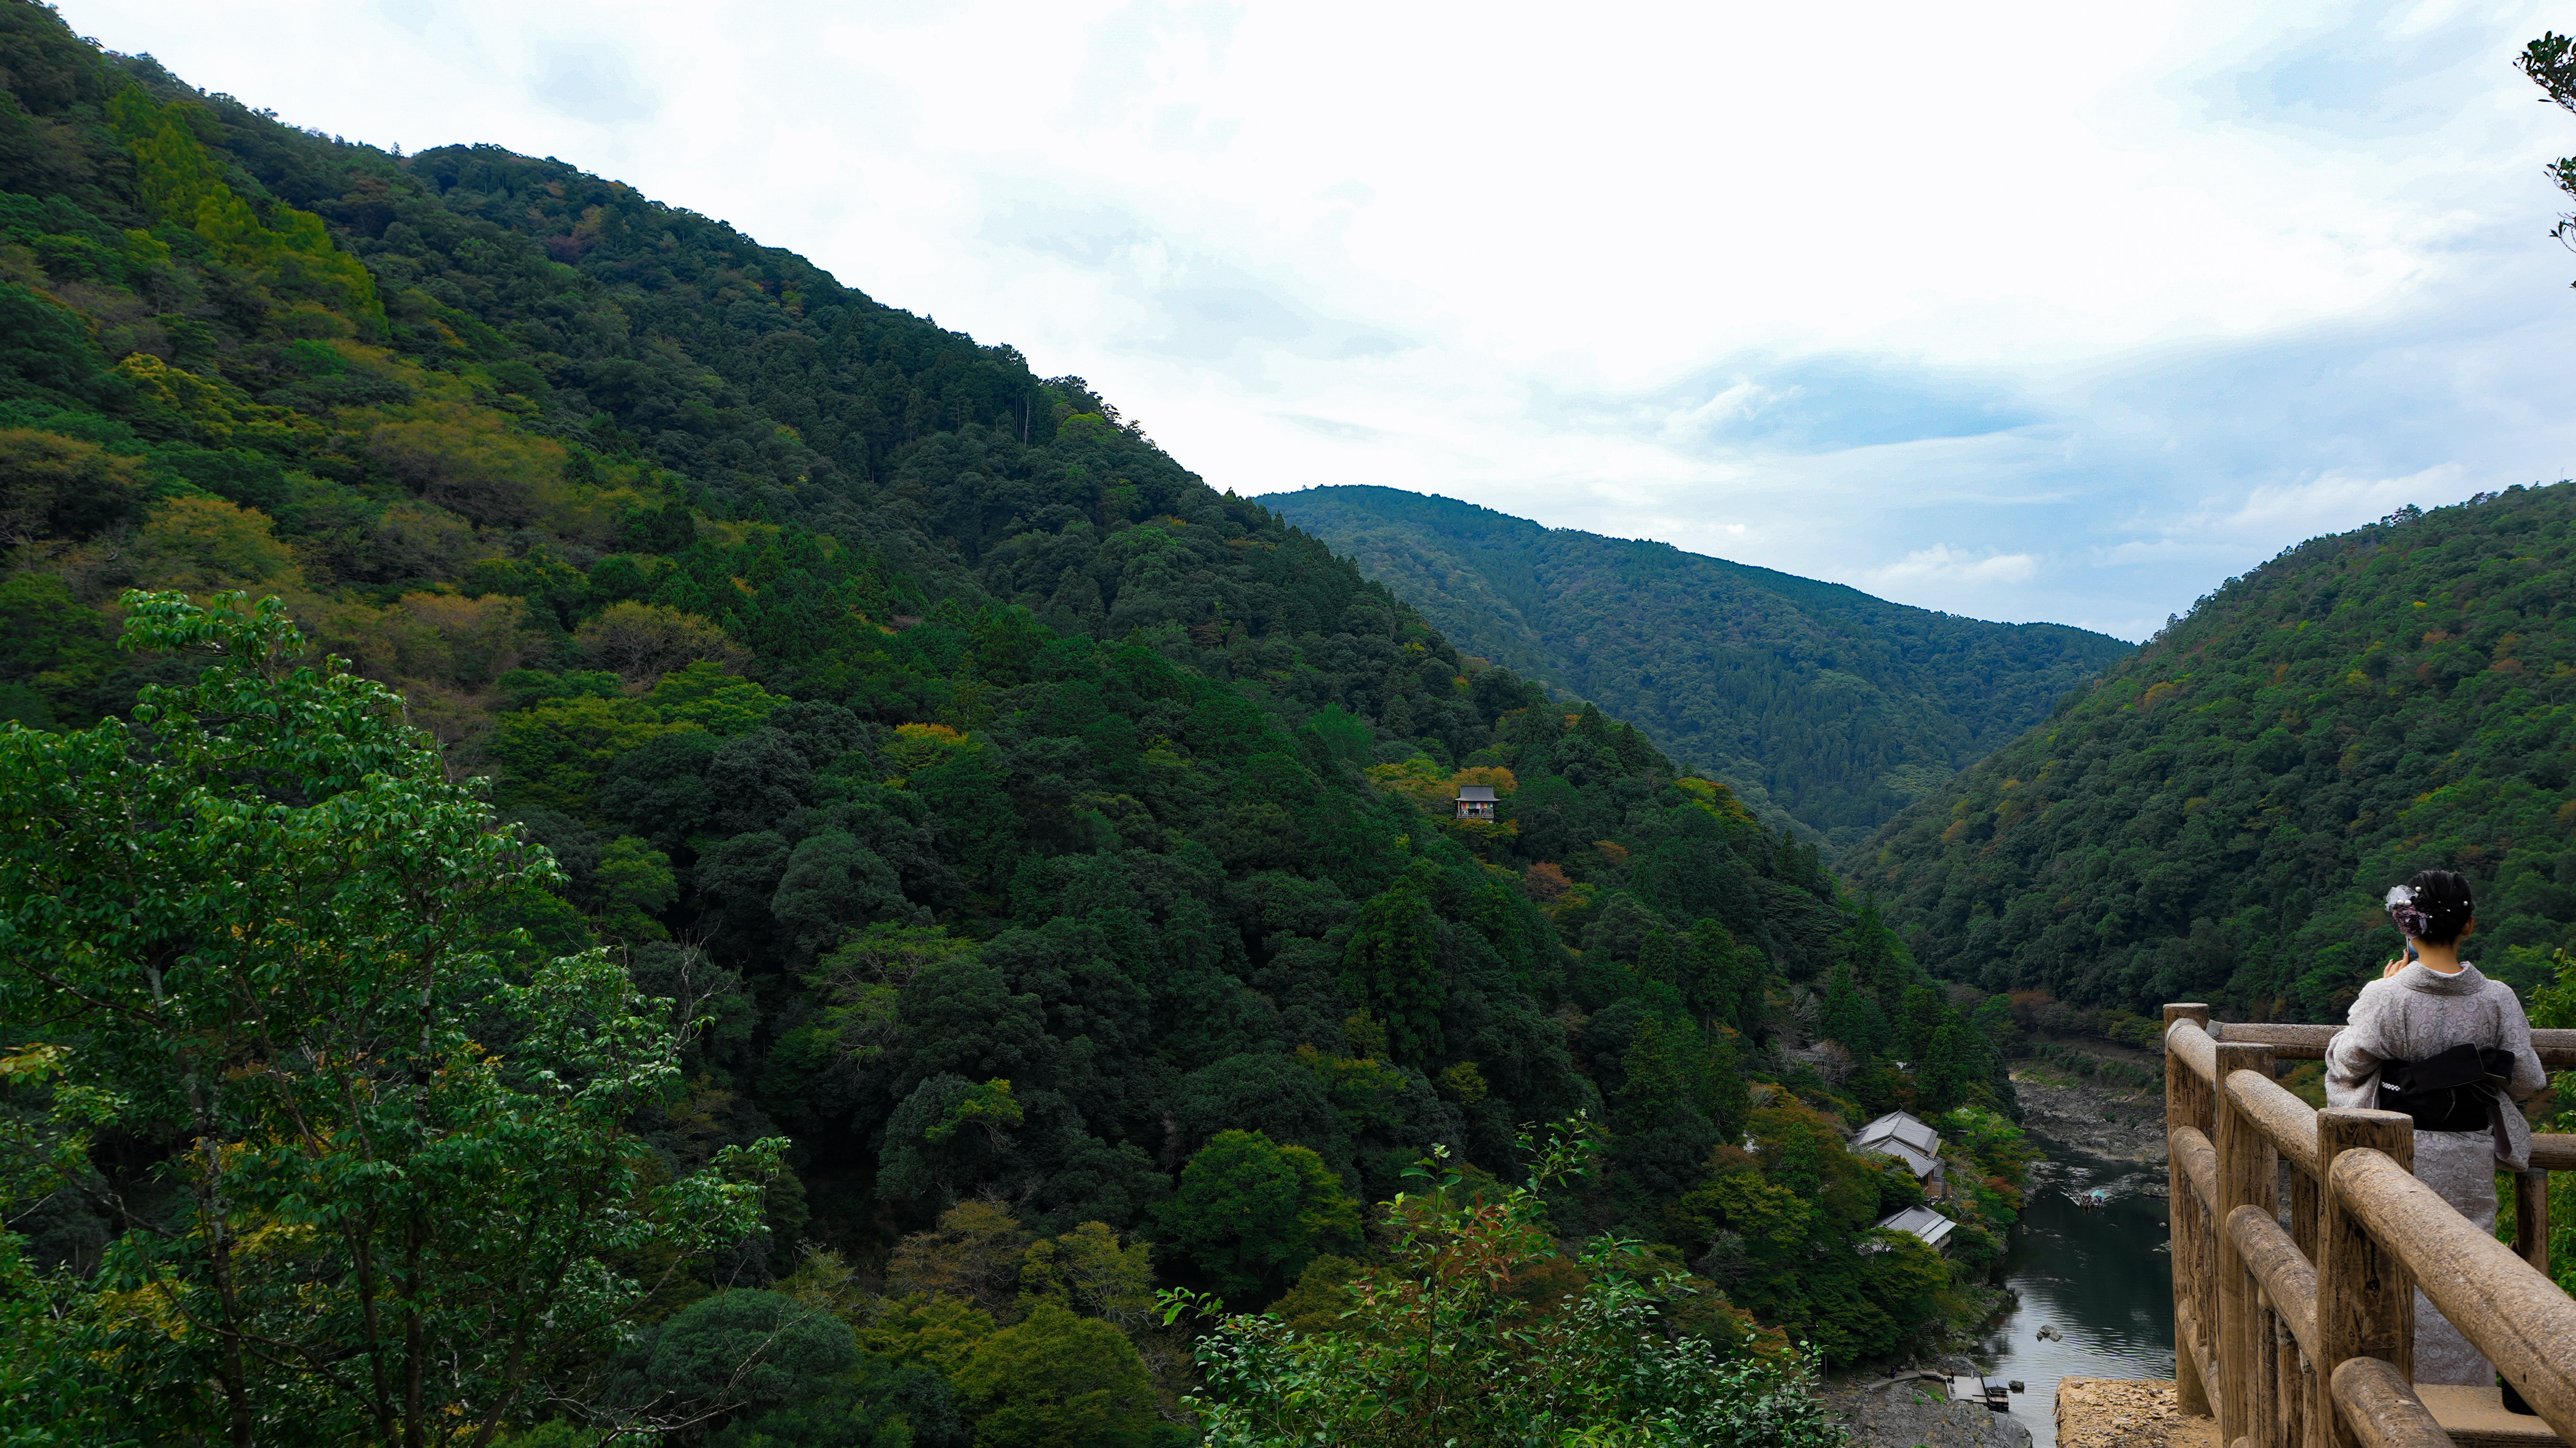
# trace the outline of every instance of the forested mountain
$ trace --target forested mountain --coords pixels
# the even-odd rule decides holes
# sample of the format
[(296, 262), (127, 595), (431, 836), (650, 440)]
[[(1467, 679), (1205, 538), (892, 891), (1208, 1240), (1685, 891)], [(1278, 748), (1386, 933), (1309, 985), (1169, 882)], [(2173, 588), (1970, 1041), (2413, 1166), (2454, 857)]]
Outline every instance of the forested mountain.
[(1843, 863), (1938, 973), (1992, 990), (2044, 988), (2074, 999), (2146, 1008), (2172, 999), (2223, 1002), (2230, 1017), (2328, 1020), (2389, 957), (2394, 939), (2379, 902), (2386, 887), (2425, 867), (2454, 868), (2471, 876), (2480, 902), (2471, 958), (2524, 991), (2547, 980), (2550, 952), (2576, 943), (2576, 804), (2568, 790), (2576, 762), (2576, 486), (2564, 482), (2495, 494), (2303, 544), (2220, 589), (2080, 698), (1896, 819)]
[(1271, 495), (1257, 500), (1358, 562), (1366, 574), (1418, 608), (1457, 645), (1631, 719), (1676, 758), (1734, 784), (1775, 823), (1790, 817), (1840, 848), (1858, 840), (1950, 774), (2025, 730), (2073, 687), (2130, 651), (2124, 642), (2060, 624), (2001, 625), (1900, 605), (1846, 587), (1682, 551), (1665, 544), (1547, 528), (1464, 502), (1373, 486), (1335, 486)]
[[(1151, 1308), (1156, 1285), (1205, 1289), (1333, 1333), (1368, 1275), (1403, 1266), (1368, 1225), (1425, 1153), (1443, 1153), (1457, 1210), (1533, 1166), (1522, 1123), (1572, 1121), (1601, 1151), (1513, 1207), (1514, 1275), (1478, 1281), (1497, 1324), (1535, 1314), (1592, 1343), (1777, 1347), (1777, 1328), (1847, 1361), (1968, 1311), (2014, 1208), (2020, 1155), (1994, 1033), (2005, 1003), (1954, 999), (1797, 843), (1594, 707), (1562, 708), (1510, 668), (1473, 666), (1435, 627), (1311, 537), (1187, 472), (1086, 386), (872, 300), (791, 254), (567, 165), (471, 146), (401, 157), (307, 132), (75, 39), (44, 6), (0, 3), (0, 622), (0, 1334), (0, 1429), (81, 1441), (444, 1442), (654, 1422), (687, 1443), (1136, 1444), (1186, 1440), (1190, 1345)], [(1903, 1168), (1843, 1148), (1850, 1124), (1901, 1104), (1942, 1120), (1954, 1146), (1953, 1259), (1870, 1227), (1921, 1194)], [(1672, 1375), (1590, 1385), (1604, 1422), (1684, 1407), (1636, 1397)], [(1498, 820), (1453, 818), (1463, 784), (1496, 789)]]

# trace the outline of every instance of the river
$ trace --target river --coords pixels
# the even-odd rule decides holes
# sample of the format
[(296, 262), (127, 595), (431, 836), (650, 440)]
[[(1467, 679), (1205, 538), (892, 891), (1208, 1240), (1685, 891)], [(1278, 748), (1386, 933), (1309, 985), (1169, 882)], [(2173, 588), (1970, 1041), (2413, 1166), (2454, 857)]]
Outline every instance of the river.
[[(2166, 1200), (2144, 1189), (2162, 1187), (2165, 1167), (2090, 1157), (2042, 1140), (2052, 1160), (2031, 1167), (2021, 1219), (2011, 1233), (2005, 1275), (2019, 1302), (1986, 1336), (1974, 1358), (1994, 1379), (2020, 1379), (2026, 1391), (2011, 1398), (2014, 1417), (2031, 1430), (2037, 1448), (2053, 1448), (2055, 1391), (2062, 1377), (2171, 1379), (2175, 1360)], [(2087, 1211), (2078, 1200), (2099, 1188), (2107, 1204)], [(2041, 1327), (2054, 1326), (2062, 1341), (2040, 1339)]]

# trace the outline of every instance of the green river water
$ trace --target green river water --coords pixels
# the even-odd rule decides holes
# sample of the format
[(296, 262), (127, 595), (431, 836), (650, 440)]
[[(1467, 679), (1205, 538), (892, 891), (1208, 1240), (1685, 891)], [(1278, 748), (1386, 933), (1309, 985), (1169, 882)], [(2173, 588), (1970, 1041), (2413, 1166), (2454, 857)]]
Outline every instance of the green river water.
[[(2020, 1379), (2026, 1391), (2011, 1398), (2014, 1418), (2030, 1429), (2039, 1448), (2054, 1448), (2053, 1406), (2058, 1382), (2064, 1377), (2172, 1378), (2175, 1358), (2166, 1200), (2161, 1196), (2165, 1167), (2099, 1160), (2041, 1140), (2051, 1160), (2032, 1167), (2023, 1214), (2011, 1237), (2005, 1277), (2019, 1301), (1987, 1334), (1975, 1358), (1993, 1379)], [(2098, 1188), (2107, 1204), (2087, 1211), (2079, 1201)], [(2041, 1339), (2041, 1327), (2054, 1326), (2062, 1341)], [(1960, 1390), (1973, 1390), (1973, 1382), (1962, 1378)]]

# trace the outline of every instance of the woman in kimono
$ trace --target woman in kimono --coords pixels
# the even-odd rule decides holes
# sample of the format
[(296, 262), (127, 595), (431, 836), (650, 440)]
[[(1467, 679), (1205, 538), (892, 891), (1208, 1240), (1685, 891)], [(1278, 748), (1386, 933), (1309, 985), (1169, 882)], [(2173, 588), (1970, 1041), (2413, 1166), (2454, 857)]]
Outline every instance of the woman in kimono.
[[(2384, 1077), (2403, 1082), (2411, 1067), (2458, 1046), (2498, 1050), (2511, 1056), (2504, 1094), (2473, 1086), (2463, 1099), (2468, 1108), (2439, 1119), (2447, 1129), (2426, 1129), (2422, 1115), (2413, 1137), (2414, 1172), (2482, 1232), (2492, 1235), (2498, 1210), (2494, 1174), (2500, 1167), (2519, 1171), (2528, 1163), (2529, 1127), (2515, 1102), (2538, 1091), (2547, 1080), (2531, 1042), (2530, 1024), (2512, 989), (2459, 958), (2460, 943), (2473, 929), (2473, 899), (2466, 879), (2451, 871), (2423, 871), (2387, 894), (2388, 911), (2410, 948), (2363, 989), (2327, 1051), (2327, 1097), (2331, 1106), (2377, 1108), (2399, 1104), (2380, 1093)], [(2415, 1296), (2414, 1380), (2420, 1383), (2489, 1386), (2497, 1381), (2490, 1364), (2419, 1290)], [(2480, 1117), (2475, 1129), (2457, 1129)]]

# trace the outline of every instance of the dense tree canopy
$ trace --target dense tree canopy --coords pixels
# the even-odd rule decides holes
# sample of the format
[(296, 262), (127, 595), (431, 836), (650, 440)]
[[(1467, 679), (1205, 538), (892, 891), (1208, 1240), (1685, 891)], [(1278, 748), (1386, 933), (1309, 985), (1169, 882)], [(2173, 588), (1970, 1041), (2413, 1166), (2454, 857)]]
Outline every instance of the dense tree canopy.
[[(138, 1262), (239, 1270), (240, 1312), (306, 1313), (318, 1361), (402, 1363), (368, 1302), (422, 1314), (471, 1347), (455, 1382), (396, 1413), (568, 1434), (661, 1414), (685, 1440), (1146, 1441), (1184, 1431), (1189, 1355), (1138, 1306), (1146, 1283), (1218, 1289), (1247, 1306), (1372, 1251), (1360, 1205), (1385, 1201), (1425, 1150), (1515, 1170), (1518, 1123), (1589, 1113), (1610, 1134), (1598, 1176), (1555, 1222), (1653, 1244), (1677, 1270), (1750, 1281), (1748, 1232), (1811, 1275), (1762, 1324), (1845, 1357), (1897, 1350), (1968, 1306), (2010, 1202), (1964, 1197), (1942, 1291), (1869, 1264), (1869, 1223), (1917, 1196), (1912, 1182), (1813, 1124), (1907, 1105), (2010, 1110), (2000, 1062), (1817, 856), (1639, 731), (1463, 655), (1418, 613), (1256, 503), (1209, 488), (1076, 378), (1040, 379), (1006, 349), (875, 303), (787, 253), (558, 162), (451, 147), (403, 158), (188, 90), (146, 58), (103, 56), (24, 0), (0, 4), (15, 149), (0, 147), (0, 715), (11, 756), (165, 813), (211, 769), (163, 733), (178, 699), (246, 701), (204, 649), (121, 652), (113, 645), (231, 588), (268, 599), (257, 622), (281, 650), (294, 631), (350, 661), (317, 675), (378, 732), (282, 764), (230, 797), (240, 848), (188, 840), (211, 905), (153, 926), (237, 990), (158, 1001), (129, 1059), (99, 1054), (97, 1012), (137, 1007), (145, 967), (119, 958), (115, 995), (82, 995), (113, 914), (107, 878), (59, 889), (79, 851), (108, 849), (101, 813), (11, 841), (64, 859), (17, 877), (7, 1111), (62, 1145), (112, 1084), (128, 1114), (104, 1147), (42, 1169), (10, 1166), (10, 1287), (77, 1325), (102, 1304), (151, 1364), (131, 1410), (212, 1423), (242, 1394), (377, 1423), (386, 1393), (289, 1363), (229, 1368), (223, 1332), (184, 1332), (109, 1296)], [(508, 1351), (498, 1289), (420, 1302), (349, 1263), (474, 1223), (423, 1219), (416, 1194), (444, 1184), (498, 1214), (535, 1207), (474, 1175), (538, 1152), (534, 1185), (585, 1171), (612, 1231), (550, 1258), (588, 1295), (547, 1319), (550, 1357), (492, 1367)], [(491, 1129), (575, 1117), (451, 1161), (472, 1135), (391, 1139), (448, 1175), (365, 1172), (309, 1199), (252, 1106), (283, 1111), (337, 1082), (361, 1105), (306, 1103), (312, 1133), (401, 1104), (418, 1069)], [(226, 1256), (180, 1229), (236, 1198), (136, 1200), (131, 1182), (189, 1183), (193, 1140), (258, 1141), (261, 1208), (329, 1219), (314, 1256)], [(455, 910), (395, 910), (397, 870), (377, 894), (336, 894), (329, 865), (377, 850), (456, 872)], [(1829, 981), (1918, 1027), (1916, 1073), (1818, 1033)], [(1830, 1209), (1766, 1225), (1745, 1133), (1806, 1131), (1795, 1191), (1830, 1181)], [(421, 941), (473, 954), (425, 1041), (395, 1031)], [(191, 1051), (247, 1076), (221, 1122), (189, 1095)], [(801, 1354), (796, 1391), (775, 1390), (754, 1340)], [(321, 811), (365, 847), (332, 856), (297, 811)], [(1454, 818), (1463, 784), (1495, 788), (1498, 819)], [(344, 999), (302, 994), (310, 971), (362, 983)], [(732, 1216), (683, 1231), (672, 1213), (714, 1201)]]
[(2469, 950), (2483, 968), (2526, 991), (2550, 978), (2551, 952), (2576, 943), (2576, 808), (2567, 795), (2576, 759), (2576, 483), (2508, 490), (2307, 543), (2220, 589), (2095, 688), (1895, 821), (1845, 862), (1863, 885), (1887, 892), (1889, 918), (1936, 972), (1995, 991), (2033, 988), (2150, 1011), (2161, 1000), (2209, 1000), (2252, 1018), (2331, 1019), (2387, 958), (2394, 939), (2378, 902), (2385, 888), (2426, 867), (2465, 871), (2478, 894), (2478, 929)]

